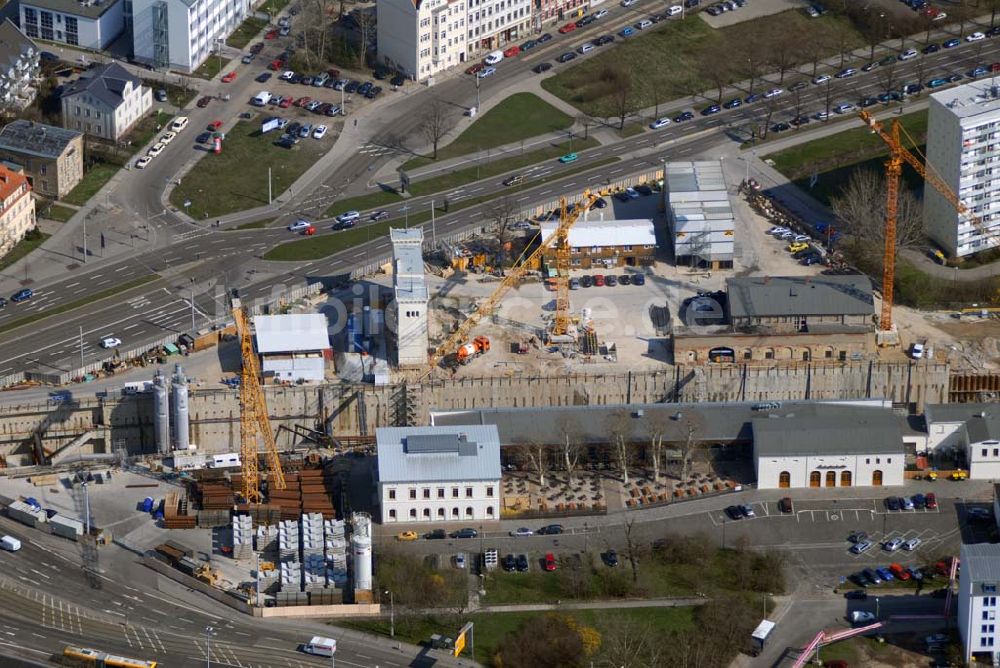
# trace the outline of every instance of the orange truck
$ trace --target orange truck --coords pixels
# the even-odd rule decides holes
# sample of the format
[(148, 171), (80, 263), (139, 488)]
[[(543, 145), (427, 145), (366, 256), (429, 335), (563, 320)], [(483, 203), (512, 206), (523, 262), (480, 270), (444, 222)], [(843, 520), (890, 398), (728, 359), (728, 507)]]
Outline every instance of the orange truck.
[(488, 337), (484, 336), (477, 336), (473, 341), (463, 344), (457, 351), (456, 356), (459, 363), (466, 364), (476, 357), (489, 351), (490, 347), (490, 341)]

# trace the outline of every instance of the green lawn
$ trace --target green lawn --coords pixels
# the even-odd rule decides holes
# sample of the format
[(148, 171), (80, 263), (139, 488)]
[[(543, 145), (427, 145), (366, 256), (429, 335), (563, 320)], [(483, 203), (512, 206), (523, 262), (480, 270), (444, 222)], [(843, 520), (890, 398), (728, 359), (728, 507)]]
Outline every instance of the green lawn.
[(165, 131), (173, 117), (172, 115), (165, 112), (159, 111), (140, 120), (129, 134), (129, 139), (133, 156), (143, 148), (157, 134)]
[(230, 61), (214, 54), (209, 56), (201, 66), (190, 75), (192, 76), (208, 80), (211, 80), (226, 68)]
[[(443, 160), (473, 153), (571, 127), (574, 119), (531, 93), (517, 93), (505, 99), (496, 106), (484, 114), (452, 142), (438, 150), (438, 159)], [(413, 169), (433, 162), (429, 157), (417, 157), (402, 165), (404, 170)]]
[[(397, 612), (396, 627), (396, 637), (408, 642), (422, 644), (428, 642), (431, 635), (435, 633), (454, 638), (461, 627), (467, 620), (475, 623), (475, 659), (486, 666), (494, 665), (493, 656), (497, 647), (504, 636), (519, 629), (524, 624), (550, 613), (539, 612), (499, 613), (433, 617), (404, 617)], [(652, 632), (663, 634), (673, 631), (685, 632), (693, 630), (693, 608), (635, 608), (631, 609), (566, 611), (580, 624), (601, 630), (611, 618), (633, 621)], [(389, 620), (353, 620), (337, 623), (343, 626), (370, 633), (389, 636)]]
[[(154, 79), (147, 78), (143, 80), (144, 84), (150, 87), (154, 92), (161, 89), (166, 90), (169, 103), (179, 108), (183, 108), (194, 98), (197, 93), (196, 89)], [(154, 108), (159, 104), (154, 98)]]
[[(276, 132), (261, 135), (258, 122), (241, 120), (225, 137), (221, 155), (205, 152), (200, 160), (182, 179), (181, 184), (171, 192), (170, 202), (180, 210), (186, 210), (194, 219), (205, 219), (268, 204), (268, 169), (272, 175), (272, 193), (275, 198), (284, 191), (311, 166), (330, 145), (329, 140), (320, 141), (310, 140), (301, 142), (290, 150), (273, 145), (278, 136)], [(190, 207), (184, 208), (185, 201), (191, 201)]]
[(76, 214), (77, 209), (59, 205), (54, 203), (39, 211), (38, 216), (61, 222), (67, 222), (72, 216)]
[(120, 169), (119, 165), (103, 162), (99, 162), (86, 169), (82, 181), (61, 200), (67, 203), (78, 206), (82, 206), (106, 184)]
[(37, 230), (33, 232), (29, 232), (27, 236), (14, 246), (10, 252), (0, 257), (0, 270), (3, 270), (28, 255), (44, 242), (50, 235), (41, 232)]
[[(777, 44), (788, 45), (788, 63), (812, 62), (819, 56), (834, 54), (842, 35), (848, 47), (857, 47), (866, 43), (845, 18), (829, 14), (817, 19), (810, 18), (797, 9), (755, 19), (751, 24), (739, 24), (716, 30), (694, 15), (681, 21), (662, 22), (653, 28), (564, 70), (542, 82), (543, 88), (594, 117), (616, 117), (616, 92), (622, 89), (615, 81), (619, 73), (630, 83), (631, 91), (626, 106), (639, 109), (713, 89), (717, 84), (746, 79), (749, 73), (748, 50), (758, 44), (766, 46)], [(761, 64), (774, 49), (765, 49), (758, 58)], [(757, 71), (773, 71), (774, 66), (759, 64)], [(816, 45), (832, 45), (816, 51)], [(789, 35), (799, 38), (789, 42)]]
[(595, 138), (591, 137), (585, 140), (581, 138), (572, 141), (555, 144), (520, 155), (484, 163), (477, 167), (468, 167), (424, 180), (412, 182), (410, 190), (413, 195), (427, 195), (448, 190), (462, 185), (548, 160), (553, 160), (572, 151), (577, 152), (600, 145)]
[[(832, 196), (836, 196), (847, 182), (851, 173), (858, 169), (868, 168), (880, 170), (888, 153), (886, 145), (865, 127), (856, 127), (806, 143), (794, 146), (766, 157), (774, 162), (775, 168), (819, 201), (828, 204)], [(927, 111), (921, 111), (897, 117), (902, 126), (922, 151), (927, 131)], [(904, 175), (911, 187), (920, 187), (920, 178), (907, 166)], [(817, 180), (815, 186), (810, 187), (810, 180), (815, 173)]]
[(269, 14), (273, 17), (279, 13), (289, 4), (290, 0), (267, 0), (257, 9)]
[(227, 45), (241, 50), (246, 47), (255, 36), (260, 33), (267, 24), (265, 20), (254, 17), (249, 17), (231, 34), (227, 40)]

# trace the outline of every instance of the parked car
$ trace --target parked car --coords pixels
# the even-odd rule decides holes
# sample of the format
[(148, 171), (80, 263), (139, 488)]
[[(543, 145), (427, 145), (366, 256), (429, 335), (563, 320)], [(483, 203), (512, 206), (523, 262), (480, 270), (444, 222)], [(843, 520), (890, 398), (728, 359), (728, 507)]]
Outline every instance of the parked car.
[(793, 512), (793, 503), (791, 497), (784, 497), (779, 500), (778, 505), (780, 512), (788, 514)]
[(871, 548), (873, 544), (869, 541), (865, 540), (861, 540), (850, 547), (850, 552), (857, 554), (861, 554), (867, 551)]
[(424, 538), (429, 540), (438, 539), (444, 539), (448, 537), (444, 529), (436, 529), (424, 534)]
[(872, 623), (876, 620), (874, 613), (863, 611), (853, 611), (850, 615), (850, 620), (854, 625), (868, 624)]
[(451, 538), (455, 539), (459, 539), (476, 538), (478, 534), (477, 530), (472, 528), (464, 528), (453, 532), (452, 531)]
[(754, 511), (751, 505), (747, 504), (744, 504), (739, 507), (742, 516), (748, 518), (755, 518), (756, 516)]
[(515, 558), (513, 554), (507, 554), (502, 561), (502, 567), (504, 571), (511, 572), (516, 569), (516, 562)]
[(733, 505), (729, 505), (725, 510), (726, 515), (733, 520), (739, 520), (743, 518), (742, 512), (739, 506)]
[(516, 529), (509, 532), (510, 537), (529, 537), (534, 535), (534, 531), (529, 528), (525, 527), (521, 527)]
[(887, 582), (891, 581), (895, 579), (894, 575), (890, 572), (888, 568), (883, 567), (879, 567), (874, 570), (883, 581)]
[(920, 538), (912, 538), (903, 542), (902, 548), (906, 550), (911, 551), (917, 549), (922, 542)]
[(902, 538), (897, 537), (887, 541), (883, 543), (883, 548), (885, 551), (892, 552), (899, 550), (902, 546), (904, 542)]
[(863, 531), (853, 531), (848, 537), (848, 541), (853, 543), (857, 543), (868, 539), (868, 534)]
[(197, 107), (202, 108), (206, 108), (213, 98), (210, 96), (204, 96), (199, 99), (197, 103)]
[(928, 493), (925, 497), (925, 502), (926, 508), (931, 509), (936, 509), (938, 506), (935, 493)]
[(538, 531), (538, 533), (544, 535), (561, 535), (564, 531), (564, 527), (559, 524), (554, 524), (541, 527)]
[(556, 561), (553, 553), (546, 553), (544, 559), (544, 569), (549, 572), (555, 571), (557, 568)]
[(875, 570), (870, 568), (865, 568), (862, 572), (864, 575), (872, 585), (877, 585), (882, 584), (883, 580), (880, 576)]
[(894, 496), (886, 497), (885, 504), (888, 510), (893, 511), (898, 511), (902, 507), (898, 498)]
[(868, 596), (867, 591), (863, 590), (851, 590), (845, 593), (845, 598), (849, 600), (867, 600)]
[(654, 130), (662, 128), (666, 126), (670, 123), (670, 119), (666, 118), (659, 118), (652, 122), (649, 127)]
[(620, 562), (616, 551), (612, 549), (604, 554), (604, 560), (605, 564), (609, 567), (618, 567)]
[(522, 554), (516, 557), (516, 570), (519, 572), (527, 572), (529, 569), (529, 563), (526, 555)]

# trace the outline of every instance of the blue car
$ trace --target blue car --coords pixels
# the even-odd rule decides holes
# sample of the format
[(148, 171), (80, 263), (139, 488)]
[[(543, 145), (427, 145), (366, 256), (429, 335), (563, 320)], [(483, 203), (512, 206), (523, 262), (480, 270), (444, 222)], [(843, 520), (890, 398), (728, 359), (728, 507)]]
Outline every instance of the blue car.
[(724, 108), (729, 109), (740, 107), (742, 104), (742, 99), (738, 98), (734, 98), (723, 104)]
[(980, 65), (973, 69), (968, 72), (967, 75), (970, 78), (976, 78), (984, 76), (989, 73), (989, 69), (985, 66)]
[(674, 123), (678, 123), (694, 119), (694, 115), (691, 111), (686, 111), (673, 118)]
[(926, 502), (926, 497), (922, 494), (918, 493), (913, 496), (912, 499), (915, 509), (924, 509)]
[(948, 83), (947, 79), (941, 78), (936, 78), (927, 82), (926, 86), (931, 89), (943, 86)]
[(946, 41), (942, 44), (943, 48), (952, 48), (957, 46), (961, 44), (961, 40), (957, 38), (953, 38)]
[(621, 37), (626, 38), (631, 36), (635, 34), (635, 29), (631, 27), (625, 27), (619, 34)]
[(722, 110), (719, 105), (712, 105), (699, 112), (704, 116), (708, 116), (718, 113)]
[(10, 298), (13, 303), (18, 303), (26, 301), (33, 297), (33, 290), (25, 288), (21, 290), (16, 293)]
[(756, 94), (752, 94), (745, 98), (745, 103), (750, 104), (754, 103), (764, 98), (763, 96), (755, 93)]
[(534, 48), (538, 43), (534, 40), (528, 40), (519, 46), (521, 51), (526, 51)]
[(880, 567), (875, 569), (876, 572), (883, 581), (888, 582), (894, 580), (895, 578), (888, 568)]

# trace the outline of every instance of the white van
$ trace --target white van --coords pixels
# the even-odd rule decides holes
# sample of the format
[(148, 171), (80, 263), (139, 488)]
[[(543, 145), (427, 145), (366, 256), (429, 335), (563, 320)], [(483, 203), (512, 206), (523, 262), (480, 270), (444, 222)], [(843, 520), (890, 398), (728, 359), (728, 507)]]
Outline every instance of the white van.
[(313, 636), (309, 642), (303, 645), (303, 651), (317, 656), (332, 657), (336, 650), (336, 642), (334, 639), (317, 636)]
[(578, 47), (577, 51), (581, 54), (585, 54), (594, 49), (594, 44), (587, 42)]
[(502, 51), (499, 50), (488, 53), (483, 62), (487, 65), (492, 66), (496, 65), (502, 61), (504, 57)]
[(684, 8), (680, 5), (673, 5), (668, 8), (667, 12), (666, 12), (668, 16), (674, 16), (682, 13)]
[(180, 116), (175, 119), (172, 123), (170, 127), (171, 131), (176, 133), (181, 131), (188, 126), (189, 119), (184, 116)]
[(266, 91), (260, 91), (252, 100), (252, 104), (256, 106), (262, 107), (266, 105), (272, 99), (272, 95)]
[(20, 540), (8, 535), (0, 537), (0, 548), (7, 551), (15, 552), (21, 549), (21, 544)]
[(641, 21), (635, 26), (640, 30), (644, 30), (652, 26), (653, 22), (647, 19), (645, 19)]

